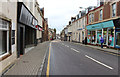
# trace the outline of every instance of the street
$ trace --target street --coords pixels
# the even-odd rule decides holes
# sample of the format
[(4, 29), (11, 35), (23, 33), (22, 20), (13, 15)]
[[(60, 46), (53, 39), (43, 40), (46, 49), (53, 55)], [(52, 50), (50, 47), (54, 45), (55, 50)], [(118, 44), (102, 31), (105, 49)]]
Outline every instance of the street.
[(118, 56), (106, 53), (102, 51), (95, 49), (89, 47), (81, 46), (78, 44), (77, 43), (65, 42), (57, 40), (58, 41), (54, 40), (56, 41), (52, 41), (50, 44), (47, 63), (46, 71), (46, 75), (118, 75)]

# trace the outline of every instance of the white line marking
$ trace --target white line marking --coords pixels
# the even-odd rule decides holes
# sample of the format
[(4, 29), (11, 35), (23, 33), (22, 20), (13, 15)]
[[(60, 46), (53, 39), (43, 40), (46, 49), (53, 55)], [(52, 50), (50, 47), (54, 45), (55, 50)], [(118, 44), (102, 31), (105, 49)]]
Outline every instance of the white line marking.
[(67, 47), (69, 47), (68, 45)]
[(67, 47), (70, 47), (66, 45), (64, 45)]
[(73, 50), (77, 52), (80, 52), (76, 50), (77, 49), (71, 48)]
[(92, 60), (97, 63), (102, 65), (112, 70), (113, 68), (99, 61), (98, 61), (91, 57), (87, 55), (85, 55), (86, 57)]

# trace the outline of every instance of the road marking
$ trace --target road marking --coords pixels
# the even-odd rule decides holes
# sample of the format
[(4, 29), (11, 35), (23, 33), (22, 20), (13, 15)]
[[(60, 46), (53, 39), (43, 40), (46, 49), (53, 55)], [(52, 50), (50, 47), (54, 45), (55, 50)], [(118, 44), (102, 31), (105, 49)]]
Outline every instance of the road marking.
[(75, 50), (77, 49), (71, 48), (73, 50), (79, 53), (79, 51)]
[(67, 47), (69, 47), (68, 45)]
[(49, 51), (48, 60), (47, 67), (46, 76), (49, 77), (49, 73), (50, 67), (50, 54), (51, 46), (51, 42), (50, 44)]
[(96, 60), (93, 58), (87, 55), (84, 56), (92, 60), (97, 63), (102, 65), (112, 70), (113, 68), (97, 60)]
[(68, 47), (70, 46), (66, 45), (64, 46)]

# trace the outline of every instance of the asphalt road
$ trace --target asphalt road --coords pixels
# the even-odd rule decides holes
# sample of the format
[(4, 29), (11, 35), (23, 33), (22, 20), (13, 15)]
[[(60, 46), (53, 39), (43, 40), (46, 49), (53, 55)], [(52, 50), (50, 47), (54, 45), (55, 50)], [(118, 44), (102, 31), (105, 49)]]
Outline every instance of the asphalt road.
[(95, 49), (89, 47), (81, 46), (78, 44), (56, 40), (57, 41), (52, 41), (50, 46), (49, 49), (48, 60), (46, 69), (46, 73), (47, 71), (49, 75), (118, 75), (118, 56), (106, 53), (102, 51)]

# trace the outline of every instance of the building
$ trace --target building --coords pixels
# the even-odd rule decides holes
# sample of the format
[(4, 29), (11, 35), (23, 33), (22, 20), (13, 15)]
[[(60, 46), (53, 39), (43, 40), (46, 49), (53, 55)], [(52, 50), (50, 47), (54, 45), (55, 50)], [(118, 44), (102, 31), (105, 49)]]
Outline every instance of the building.
[(71, 21), (69, 21), (68, 29), (67, 40), (67, 41), (71, 42), (72, 40), (72, 28)]
[(120, 18), (120, 10), (119, 12), (120, 1), (116, 2), (106, 2), (102, 5), (90, 11), (87, 15), (87, 22), (86, 26), (88, 27), (86, 27), (88, 32), (87, 33), (87, 40), (89, 44), (96, 45), (100, 45), (100, 38), (103, 37), (104, 39), (104, 46), (114, 48), (120, 48), (120, 23), (119, 24)]
[[(17, 33), (16, 35), (17, 29), (17, 20), (16, 22), (17, 18), (17, 7), (16, 9), (17, 5), (17, 1), (16, 3), (15, 0), (8, 0), (10, 1), (5, 0), (7, 1), (2, 2), (4, 1), (0, 1), (0, 74), (2, 74), (2, 73), (8, 65), (9, 65), (15, 61), (17, 56), (16, 54), (17, 54), (16, 50), (18, 49), (16, 49), (17, 43), (17, 39), (16, 41), (17, 37)], [(15, 2), (12, 2), (13, 1)]]
[(36, 28), (38, 28), (36, 33), (38, 34), (36, 34), (37, 38), (37, 43), (41, 43), (42, 41), (42, 34), (43, 28), (42, 30), (43, 25), (41, 24), (43, 24), (42, 20), (44, 19), (44, 14), (42, 12), (40, 7), (39, 6), (38, 2), (36, 0), (36, 5), (35, 3), (36, 8), (34, 9), (35, 11), (34, 10), (35, 16), (36, 17), (38, 21), (38, 25), (37, 23)]
[(44, 23), (43, 26), (43, 30), (44, 30), (42, 34), (42, 41), (48, 41), (48, 18), (45, 18), (43, 22)]
[(49, 28), (48, 31), (48, 40), (50, 41), (51, 40), (55, 40), (56, 38), (56, 29), (53, 29)]
[(39, 3), (38, 5), (37, 0), (26, 1), (24, 0), (4, 0), (4, 3), (3, 0), (1, 1), (0, 2), (0, 37), (1, 35), (0, 40), (1, 38), (0, 43), (0, 74), (5, 71), (6, 68), (18, 58), (22, 55), (24, 55), (28, 51), (27, 49), (34, 46), (35, 45), (37, 45), (37, 41), (40, 42), (41, 42), (43, 29), (42, 27), (43, 27), (44, 12), (39, 8)]
[[(69, 25), (66, 26), (65, 30), (67, 30), (67, 35), (68, 41), (78, 42), (82, 43), (85, 39), (85, 30), (86, 16), (86, 11), (84, 10), (82, 11), (80, 11), (79, 14), (74, 17), (71, 17), (71, 21), (69, 21)], [(66, 31), (65, 32), (66, 34)]]

